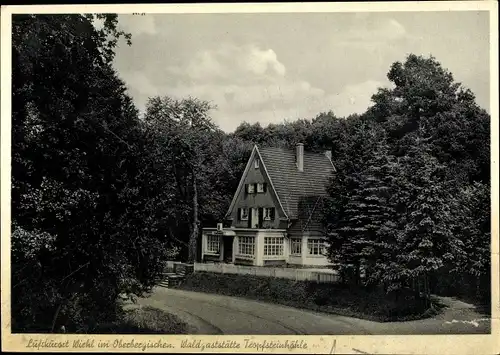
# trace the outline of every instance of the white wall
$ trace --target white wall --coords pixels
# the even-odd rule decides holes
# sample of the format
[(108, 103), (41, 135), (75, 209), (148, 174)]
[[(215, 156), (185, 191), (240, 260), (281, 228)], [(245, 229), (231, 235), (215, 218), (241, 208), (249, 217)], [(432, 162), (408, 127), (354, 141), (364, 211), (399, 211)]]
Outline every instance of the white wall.
[(303, 239), (302, 260), (303, 265), (318, 266), (327, 266), (331, 264), (326, 256), (320, 255), (310, 255), (308, 254), (309, 252), (307, 244), (308, 243), (308, 239), (316, 239), (319, 237), (315, 235), (313, 236), (306, 235)]
[(330, 265), (330, 264), (327, 258), (323, 256), (305, 256), (303, 259), (303, 263), (304, 265), (317, 266), (326, 266)]

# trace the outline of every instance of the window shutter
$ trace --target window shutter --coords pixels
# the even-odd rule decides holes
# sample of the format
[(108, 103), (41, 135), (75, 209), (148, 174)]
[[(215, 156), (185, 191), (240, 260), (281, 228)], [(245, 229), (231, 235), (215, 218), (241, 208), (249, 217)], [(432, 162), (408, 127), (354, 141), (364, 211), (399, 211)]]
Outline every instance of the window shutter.
[(275, 209), (273, 206), (270, 210), (270, 216), (271, 220), (274, 220), (275, 218)]
[(238, 208), (238, 213), (237, 211), (238, 215), (237, 219), (240, 220), (241, 220), (241, 208)]
[(248, 194), (248, 184), (245, 184), (245, 194)]
[(267, 183), (264, 182), (263, 185), (263, 191), (264, 193), (267, 192)]
[(254, 186), (254, 193), (257, 193), (258, 189), (257, 191), (257, 185), (259, 184), (255, 183)]

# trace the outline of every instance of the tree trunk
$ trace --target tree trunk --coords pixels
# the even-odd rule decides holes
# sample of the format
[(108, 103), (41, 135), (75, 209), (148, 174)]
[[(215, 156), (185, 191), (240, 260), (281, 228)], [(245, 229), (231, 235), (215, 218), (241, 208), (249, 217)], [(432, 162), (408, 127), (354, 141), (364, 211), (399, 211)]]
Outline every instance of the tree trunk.
[(53, 317), (52, 325), (51, 330), (52, 333), (54, 333), (57, 320), (58, 317), (63, 304), (64, 300), (60, 300), (62, 301), (60, 302)]
[(199, 230), (198, 207), (198, 197), (197, 186), (195, 174), (193, 171), (192, 181), (193, 187), (193, 222), (192, 229), (189, 241), (189, 246), (188, 263), (192, 264), (196, 261), (197, 249), (197, 242)]
[(355, 277), (355, 285), (358, 286), (360, 285), (360, 262), (358, 261), (356, 263), (354, 279)]

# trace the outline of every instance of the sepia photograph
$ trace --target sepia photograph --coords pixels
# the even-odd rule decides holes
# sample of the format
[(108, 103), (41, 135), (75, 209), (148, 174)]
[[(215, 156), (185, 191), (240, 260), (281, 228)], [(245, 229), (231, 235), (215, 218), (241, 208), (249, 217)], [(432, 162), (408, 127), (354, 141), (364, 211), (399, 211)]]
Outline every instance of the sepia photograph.
[[(2, 92), (2, 134), (2, 319), (2, 334), (24, 334), (22, 349), (36, 351), (87, 348), (128, 349), (132, 351), (212, 351), (241, 349), (223, 337), (179, 337), (178, 345), (153, 338), (131, 338), (127, 335), (206, 336), (240, 335), (244, 351), (276, 351), (323, 352), (299, 336), (492, 335), (498, 306), (498, 243), (498, 221), (492, 221), (492, 201), (497, 201), (498, 159), (492, 167), (492, 153), (498, 154), (498, 98), (492, 91), (497, 57), (492, 56), (492, 40), (498, 45), (498, 33), (491, 32), (494, 6), (453, 12), (452, 1), (449, 9), (382, 11), (347, 10), (343, 11), (259, 11), (257, 6), (248, 11), (180, 11), (181, 6), (123, 12), (118, 4), (103, 12), (94, 7), (29, 10), (2, 8), (2, 46)], [(73, 335), (104, 335), (116, 338), (89, 338), (64, 338)], [(10, 76), (4, 75), (4, 65), (10, 66)], [(257, 341), (250, 336), (269, 336)]]

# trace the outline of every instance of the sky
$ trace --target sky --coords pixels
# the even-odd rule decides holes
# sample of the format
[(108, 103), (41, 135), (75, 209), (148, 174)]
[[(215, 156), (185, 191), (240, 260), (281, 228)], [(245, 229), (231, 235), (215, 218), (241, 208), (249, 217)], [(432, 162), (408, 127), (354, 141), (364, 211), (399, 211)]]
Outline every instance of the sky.
[(403, 62), (409, 53), (426, 56), (432, 55), (453, 74), (455, 79), (474, 92), (478, 104), (489, 111), (489, 13), (474, 11), (448, 11), (450, 12), (302, 13), (153, 14), (139, 15), (119, 15), (119, 26), (132, 34), (132, 47), (121, 41), (116, 51), (114, 65), (139, 110), (144, 112), (149, 96), (168, 96), (179, 99), (193, 97), (211, 102), (216, 108), (210, 113), (213, 119), (225, 132), (231, 132), (244, 121), (251, 123), (260, 122), (261, 126), (302, 118), (313, 119), (318, 113), (332, 110), (338, 117), (363, 112), (371, 105), (371, 96), (381, 87), (391, 87), (386, 75), (394, 61)]

